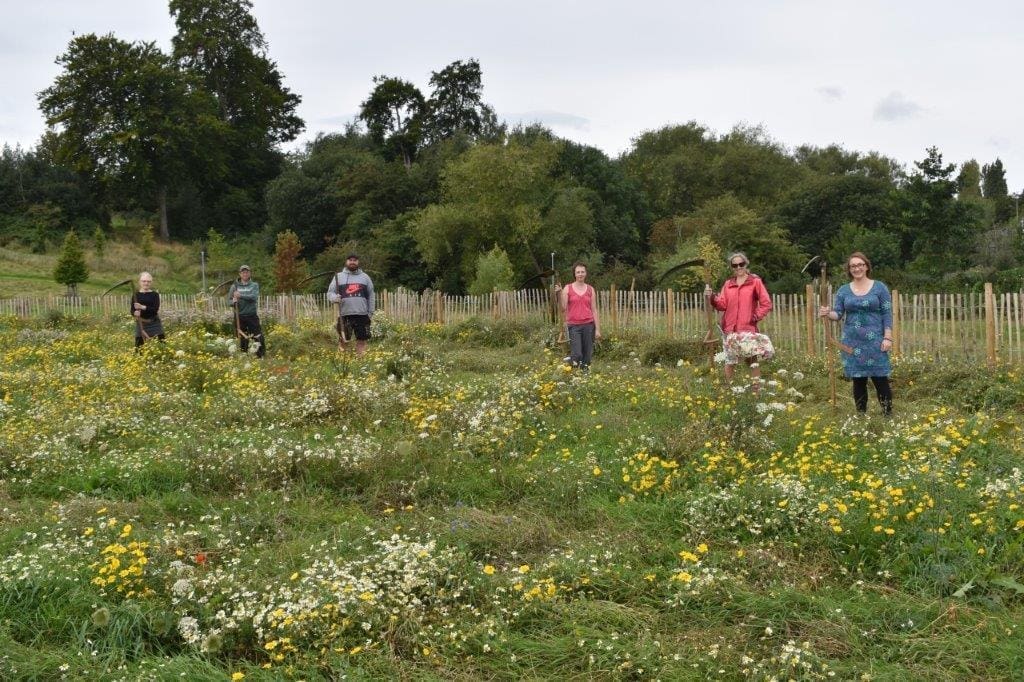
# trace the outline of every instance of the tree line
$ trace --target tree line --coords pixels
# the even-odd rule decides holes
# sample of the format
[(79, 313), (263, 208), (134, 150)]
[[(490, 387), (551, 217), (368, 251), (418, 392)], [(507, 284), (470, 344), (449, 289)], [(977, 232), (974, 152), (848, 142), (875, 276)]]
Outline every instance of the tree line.
[[(76, 36), (57, 60), (62, 71), (38, 99), (50, 127), (33, 150), (4, 148), (0, 156), (0, 239), (44, 250), (71, 229), (84, 236), (114, 231), (127, 222), (156, 225), (159, 238), (200, 242), (225, 254), (243, 249), (267, 264), (281, 243), (314, 270), (338, 267), (353, 247), (382, 285), (478, 292), (511, 287), (548, 266), (554, 252), (564, 269), (577, 258), (588, 262), (598, 284), (649, 287), (674, 265), (695, 256), (697, 239), (708, 235), (724, 250), (743, 249), (756, 270), (779, 292), (803, 289), (802, 264), (816, 254), (837, 265), (853, 249), (869, 253), (881, 278), (917, 290), (969, 287), (992, 279), (1003, 288), (1019, 289), (1024, 273), (1024, 255), (1018, 195), (1009, 194), (1002, 162), (949, 164), (933, 146), (910, 169), (876, 152), (863, 153), (838, 146), (785, 148), (760, 127), (740, 126), (720, 134), (694, 121), (640, 133), (621, 157), (560, 138), (540, 124), (509, 127), (483, 99), (483, 70), (475, 59), (458, 60), (430, 74), (427, 94), (404, 77), (374, 76), (356, 122), (341, 133), (318, 135), (299, 151), (285, 155), (280, 147), (305, 130), (296, 110), (301, 98), (288, 89), (246, 0), (170, 0), (176, 30), (169, 55), (149, 42), (128, 43), (112, 35)], [(699, 284), (685, 273), (666, 284), (686, 289)]]

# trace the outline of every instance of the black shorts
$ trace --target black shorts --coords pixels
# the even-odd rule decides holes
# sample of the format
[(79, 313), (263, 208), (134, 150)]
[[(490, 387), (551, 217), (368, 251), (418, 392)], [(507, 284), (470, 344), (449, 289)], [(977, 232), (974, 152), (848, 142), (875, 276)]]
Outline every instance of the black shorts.
[(369, 315), (348, 315), (341, 317), (337, 324), (339, 331), (344, 328), (344, 334), (347, 340), (352, 340), (353, 337), (358, 340), (363, 341), (369, 340), (371, 335), (370, 330), (371, 321)]

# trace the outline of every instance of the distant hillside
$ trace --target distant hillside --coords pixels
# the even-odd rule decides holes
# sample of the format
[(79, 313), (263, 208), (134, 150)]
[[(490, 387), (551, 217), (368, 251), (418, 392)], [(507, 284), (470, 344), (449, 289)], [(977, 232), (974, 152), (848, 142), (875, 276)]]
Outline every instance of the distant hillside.
[[(113, 284), (130, 277), (136, 277), (140, 271), (147, 270), (154, 275), (156, 289), (165, 293), (192, 293), (201, 289), (201, 276), (198, 253), (188, 246), (179, 244), (154, 244), (152, 256), (144, 257), (135, 245), (116, 242), (108, 242), (103, 258), (98, 258), (86, 246), (86, 259), (89, 270), (89, 280), (78, 287), (81, 295), (98, 295)], [(0, 298), (66, 293), (65, 286), (54, 281), (52, 273), (59, 254), (59, 247), (43, 254), (36, 254), (12, 248), (0, 248)]]

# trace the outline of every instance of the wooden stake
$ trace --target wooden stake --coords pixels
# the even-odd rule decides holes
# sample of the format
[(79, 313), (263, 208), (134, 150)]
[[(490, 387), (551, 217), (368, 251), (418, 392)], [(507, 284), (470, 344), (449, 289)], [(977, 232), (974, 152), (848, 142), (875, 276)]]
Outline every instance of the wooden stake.
[[(829, 379), (830, 389), (830, 402), (833, 410), (837, 410), (836, 385), (835, 356), (835, 349), (833, 345), (832, 332), (832, 321), (830, 317), (822, 317), (825, 327), (825, 349)], [(819, 291), (821, 305), (826, 305), (825, 301), (829, 301), (829, 286), (827, 278), (827, 263), (822, 261), (820, 274)]]
[(806, 301), (805, 315), (806, 331), (806, 352), (809, 357), (816, 357), (816, 350), (814, 326), (814, 320), (817, 313), (815, 309), (815, 300), (814, 288), (812, 284), (807, 284), (805, 289)]
[(995, 365), (996, 359), (995, 311), (995, 303), (992, 284), (987, 282), (984, 286), (985, 319), (986, 331), (986, 346), (987, 362), (990, 367)]

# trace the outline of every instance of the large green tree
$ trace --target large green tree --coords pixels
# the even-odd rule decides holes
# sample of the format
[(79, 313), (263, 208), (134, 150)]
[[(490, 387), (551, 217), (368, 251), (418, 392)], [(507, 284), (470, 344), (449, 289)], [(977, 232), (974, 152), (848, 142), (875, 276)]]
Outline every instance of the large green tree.
[(985, 198), (994, 199), (1008, 196), (1008, 189), (1005, 174), (1005, 170), (1000, 159), (998, 158), (991, 164), (987, 164), (983, 166), (981, 171), (982, 179), (982, 192)]
[(806, 178), (809, 173), (761, 128), (740, 126), (720, 137), (694, 121), (645, 133), (634, 140), (633, 147), (623, 158), (623, 167), (629, 176), (637, 181), (647, 196), (653, 220), (689, 213), (710, 199), (730, 192), (746, 206), (759, 210), (769, 207), (794, 185)]
[(993, 212), (993, 219), (995, 223), (1000, 224), (1005, 223), (1016, 215), (1016, 205), (1014, 199), (1009, 196), (1004, 165), (998, 157), (992, 164), (987, 164), (982, 167), (982, 192), (985, 198), (990, 201)]
[(216, 177), (224, 168), (219, 153), (224, 131), (216, 115), (216, 102), (187, 74), (182, 72), (152, 43), (129, 43), (113, 37), (90, 34), (76, 37), (57, 61), (63, 70), (52, 85), (39, 95), (40, 106), (49, 125), (59, 127), (58, 153), (78, 171), (91, 175), (98, 187), (111, 191), (149, 198), (148, 205), (157, 207), (160, 217), (160, 236), (166, 241), (170, 236), (167, 214), (168, 190), (192, 177)]
[(360, 118), (366, 125), (371, 137), (384, 151), (389, 158), (400, 158), (409, 169), (424, 138), (424, 126), (428, 113), (426, 101), (417, 87), (411, 83), (398, 78), (381, 75), (373, 79), (375, 86), (368, 98), (361, 105)]
[(806, 145), (798, 146), (794, 153), (794, 157), (800, 165), (811, 171), (817, 176), (827, 175), (832, 176), (859, 175), (886, 181), (895, 185), (903, 179), (904, 173), (901, 165), (896, 161), (873, 151), (866, 154), (859, 152), (846, 150), (840, 145), (833, 144), (825, 147)]
[[(59, 233), (74, 227), (81, 232), (92, 231), (103, 219), (103, 215), (95, 200), (87, 178), (56, 161), (52, 153), (54, 133), (47, 133), (35, 149), (27, 151), (5, 145), (0, 150), (0, 240), (14, 239), (41, 249), (47, 241), (61, 238)], [(33, 214), (38, 215), (42, 211), (59, 219), (40, 222), (32, 219)]]
[(459, 60), (432, 74), (429, 83), (433, 90), (426, 103), (427, 111), (426, 138), (432, 141), (448, 138), (460, 132), (476, 137), (496, 128), (496, 116), (492, 108), (482, 101), (482, 73), (478, 60), (470, 59), (465, 61)]
[(955, 165), (945, 163), (937, 148), (930, 147), (924, 160), (914, 163), (918, 170), (911, 177), (906, 187), (898, 194), (899, 210), (899, 229), (902, 234), (901, 254), (904, 261), (913, 260), (913, 269), (932, 276), (961, 269), (966, 265), (971, 245), (981, 228), (983, 211), (976, 203), (956, 201), (957, 184), (953, 176)]
[(412, 233), (426, 262), (439, 271), (444, 288), (461, 290), (473, 276), (478, 255), (496, 246), (506, 251), (518, 276), (533, 273), (546, 267), (550, 252), (558, 252), (566, 262), (593, 251), (593, 216), (582, 187), (554, 177), (553, 171), (561, 151), (561, 143), (538, 137), (529, 144), (515, 140), (506, 145), (484, 144), (476, 146), (446, 166), (442, 184), (442, 200), (421, 209), (412, 226)]
[(960, 172), (957, 177), (957, 188), (958, 198), (962, 199), (971, 198), (979, 198), (982, 196), (980, 187), (981, 177), (981, 173), (979, 165), (976, 160), (972, 159), (962, 164)]
[(285, 171), (268, 186), (267, 199), (270, 228), (275, 232), (291, 229), (296, 232), (310, 256), (331, 244), (354, 240), (366, 240), (373, 229), (407, 210), (425, 205), (431, 195), (423, 187), (437, 180), (424, 176), (419, 163), (407, 171), (401, 161), (389, 161), (383, 158), (365, 134), (350, 129), (347, 133), (320, 136), (310, 143), (302, 153), (294, 156)]
[(764, 219), (733, 195), (726, 194), (706, 202), (699, 210), (677, 218), (678, 227), (684, 244), (692, 244), (700, 237), (706, 235), (719, 245), (724, 253), (741, 250), (751, 259), (751, 270), (770, 282), (796, 274), (806, 259), (805, 254), (790, 242), (783, 228)]
[(637, 263), (642, 260), (650, 222), (647, 204), (637, 181), (627, 175), (618, 162), (610, 159), (601, 151), (593, 147), (565, 141), (554, 168), (555, 176), (566, 182), (579, 185), (593, 217), (595, 245), (605, 258)]
[[(173, 57), (182, 69), (197, 76), (216, 102), (217, 114), (226, 125), (228, 132), (223, 143), (227, 172), (220, 178), (197, 178), (193, 190), (200, 205), (192, 210), (204, 216), (208, 222), (229, 234), (250, 231), (261, 227), (266, 217), (264, 198), (266, 184), (280, 173), (283, 159), (277, 145), (295, 139), (305, 126), (297, 111), (301, 98), (287, 88), (277, 64), (268, 57), (268, 45), (252, 13), (251, 0), (170, 0), (169, 7), (178, 32), (172, 37)], [(181, 210), (186, 211), (190, 202), (184, 201)]]
[(853, 223), (872, 230), (889, 229), (897, 217), (897, 208), (893, 198), (894, 186), (887, 180), (856, 173), (819, 175), (793, 188), (769, 213), (770, 218), (788, 231), (791, 240), (804, 251), (811, 254), (822, 254), (827, 246), (838, 234), (844, 224)]

